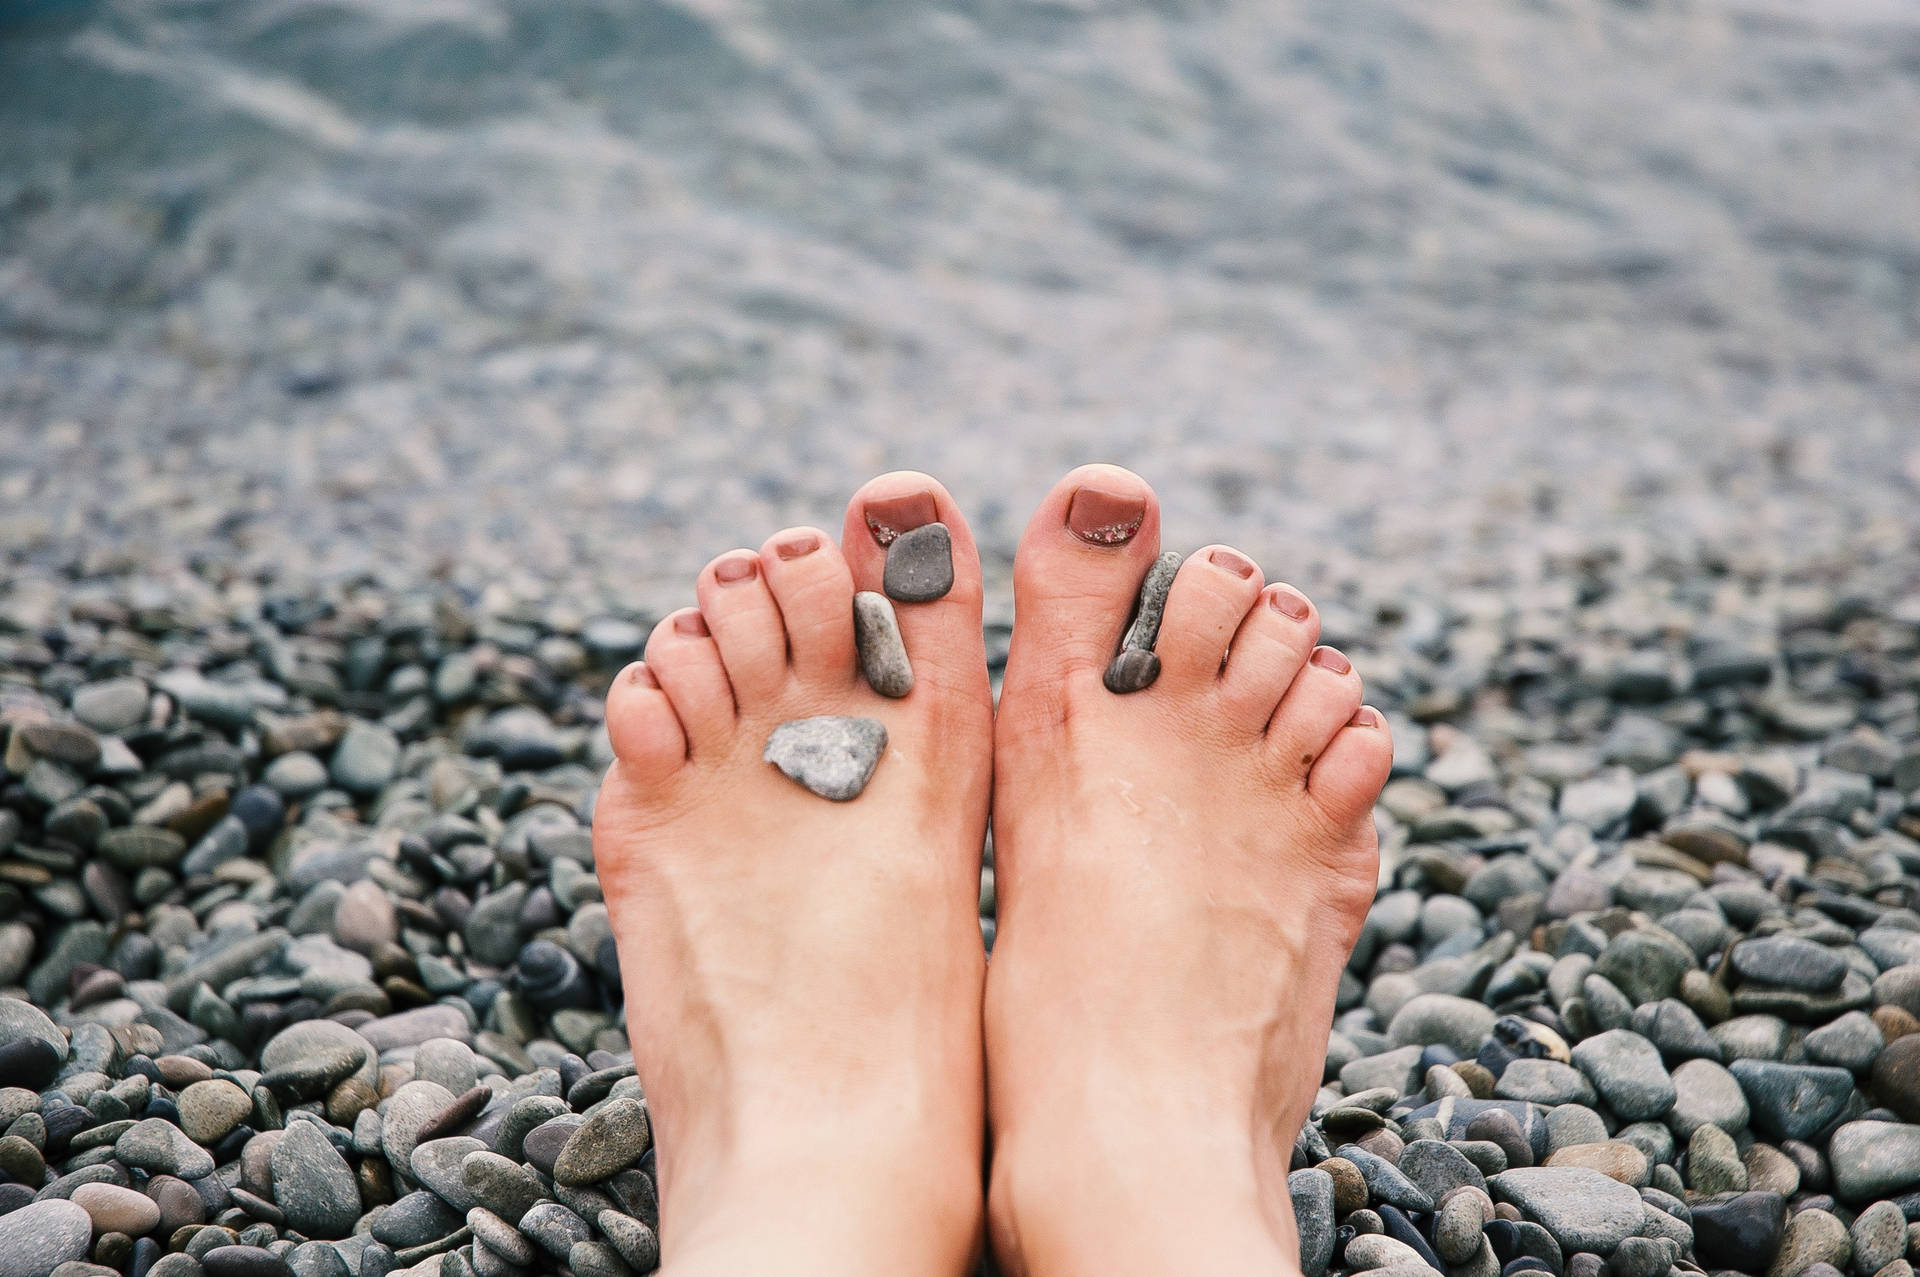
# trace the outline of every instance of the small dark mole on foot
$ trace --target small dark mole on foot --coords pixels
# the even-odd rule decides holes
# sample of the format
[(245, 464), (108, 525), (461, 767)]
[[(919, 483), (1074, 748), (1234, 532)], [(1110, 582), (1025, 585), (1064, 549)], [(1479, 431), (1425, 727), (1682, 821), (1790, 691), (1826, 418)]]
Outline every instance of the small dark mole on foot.
[(1314, 755), (1308, 753), (1303, 755), (1301, 764), (1303, 768), (1311, 765), (1314, 760)]

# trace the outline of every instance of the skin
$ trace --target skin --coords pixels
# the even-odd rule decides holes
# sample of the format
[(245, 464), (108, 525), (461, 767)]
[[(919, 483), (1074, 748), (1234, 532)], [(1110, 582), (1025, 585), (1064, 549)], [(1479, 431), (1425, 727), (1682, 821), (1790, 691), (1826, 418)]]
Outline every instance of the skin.
[[(665, 1272), (966, 1274), (987, 1240), (1008, 1273), (1289, 1272), (1298, 1263), (1284, 1172), (1317, 1081), (1339, 973), (1370, 901), (1376, 873), (1371, 805), (1386, 777), (1392, 744), (1343, 657), (1319, 648), (1312, 605), (1227, 546), (1191, 555), (1169, 595), (1156, 683), (1122, 698), (1100, 684), (1158, 541), (1158, 505), (1137, 475), (1090, 466), (1066, 476), (1037, 511), (1016, 559), (1016, 630), (996, 724), (982, 650), (979, 558), (963, 517), (940, 484), (913, 472), (881, 476), (853, 497), (838, 546), (819, 530), (794, 529), (711, 562), (697, 581), (698, 606), (667, 618), (609, 692), (607, 722), (615, 753), (594, 818), (595, 855), (620, 947), (635, 1059), (657, 1130)], [(937, 518), (953, 531), (956, 586), (941, 600), (896, 606), (916, 683), (905, 699), (886, 700), (865, 687), (853, 655), (852, 591), (880, 588), (885, 539)], [(767, 735), (779, 721), (830, 712), (880, 719), (890, 743), (866, 792), (848, 804), (823, 802), (760, 759)], [(975, 919), (980, 856), (991, 810), (1000, 919), (990, 979)]]

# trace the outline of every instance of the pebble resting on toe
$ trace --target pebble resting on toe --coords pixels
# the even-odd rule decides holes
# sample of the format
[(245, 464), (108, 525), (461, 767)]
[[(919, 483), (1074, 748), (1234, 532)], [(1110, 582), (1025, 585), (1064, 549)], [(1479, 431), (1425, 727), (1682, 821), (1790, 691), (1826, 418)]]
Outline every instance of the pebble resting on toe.
[(945, 597), (953, 587), (954, 577), (950, 531), (945, 524), (937, 521), (895, 535), (888, 543), (883, 583), (887, 596), (900, 602), (927, 602)]
[(1161, 666), (1154, 651), (1167, 598), (1183, 558), (1179, 553), (1169, 551), (1158, 556), (1149, 568), (1141, 585), (1135, 615), (1123, 638), (1120, 651), (1109, 666), (1104, 681), (1108, 690), (1119, 695), (1144, 690), (1158, 678)]
[(884, 594), (861, 590), (854, 595), (855, 642), (863, 672), (870, 687), (881, 695), (896, 699), (906, 696), (913, 686), (912, 669), (892, 604)]
[(844, 802), (857, 797), (866, 787), (888, 742), (886, 727), (874, 719), (848, 716), (819, 716), (782, 722), (770, 735), (762, 757), (805, 788), (831, 801)]

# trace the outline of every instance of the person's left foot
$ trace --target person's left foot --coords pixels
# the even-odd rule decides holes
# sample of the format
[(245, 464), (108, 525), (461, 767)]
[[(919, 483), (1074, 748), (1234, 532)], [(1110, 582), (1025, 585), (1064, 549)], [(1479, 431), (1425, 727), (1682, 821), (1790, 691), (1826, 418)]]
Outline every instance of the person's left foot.
[[(645, 661), (619, 674), (608, 697), (607, 724), (616, 757), (600, 791), (593, 828), (595, 858), (618, 943), (636, 1064), (658, 1134), (663, 1258), (669, 1273), (959, 1274), (974, 1258), (981, 1234), (984, 1082), (980, 1023), (984, 961), (976, 904), (991, 778), (992, 710), (982, 641), (980, 564), (969, 530), (944, 488), (922, 474), (896, 473), (871, 481), (850, 504), (841, 545), (804, 527), (714, 560), (698, 577), (699, 607), (668, 616), (651, 635)], [(887, 540), (939, 520), (950, 530), (953, 582), (943, 596), (895, 606), (914, 681), (903, 698), (882, 697), (866, 685), (855, 657), (854, 591), (883, 589)], [(829, 715), (878, 720), (888, 743), (863, 792), (841, 803), (811, 793), (762, 757), (770, 735), (783, 721)], [(937, 543), (905, 592), (925, 599), (940, 583)]]

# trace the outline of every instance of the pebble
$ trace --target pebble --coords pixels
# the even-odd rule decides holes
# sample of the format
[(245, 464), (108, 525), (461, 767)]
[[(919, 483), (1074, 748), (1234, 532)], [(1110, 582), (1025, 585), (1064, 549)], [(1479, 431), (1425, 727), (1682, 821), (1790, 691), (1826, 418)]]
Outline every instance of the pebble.
[(772, 731), (762, 757), (805, 788), (836, 803), (853, 800), (865, 789), (887, 745), (887, 731), (876, 719), (842, 716), (820, 716), (783, 722)]
[(1908, 1243), (1908, 1223), (1902, 1208), (1892, 1201), (1879, 1201), (1868, 1207), (1856, 1216), (1849, 1231), (1852, 1250), (1851, 1264), (1856, 1277), (1871, 1277), (1890, 1264), (1904, 1256)]
[(856, 647), (864, 675), (870, 687), (881, 695), (892, 698), (902, 698), (912, 690), (914, 680), (911, 666), (892, 603), (885, 594), (861, 590), (854, 595), (853, 612)]
[(1754, 1131), (1770, 1137), (1805, 1140), (1838, 1118), (1856, 1088), (1852, 1074), (1845, 1069), (1814, 1065), (1797, 1065), (1765, 1060), (1738, 1059), (1728, 1068), (1749, 1100)]
[(118, 1232), (135, 1238), (156, 1229), (161, 1221), (160, 1207), (146, 1194), (109, 1183), (89, 1183), (75, 1187), (69, 1200), (83, 1208), (91, 1219), (95, 1233)]
[(1920, 1188), (1920, 1125), (1900, 1124), (1869, 1120), (1846, 1123), (1834, 1133), (1828, 1150), (1835, 1190), (1843, 1201), (1860, 1202)]
[(1652, 1120), (1664, 1116), (1676, 1103), (1676, 1088), (1663, 1063), (1658, 1049), (1648, 1039), (1628, 1030), (1616, 1028), (1587, 1039), (1572, 1049), (1573, 1062), (1588, 1076), (1603, 1099), (1619, 1117), (1628, 1121)]
[[(601, 1212), (596, 1221), (601, 1231), (626, 1263), (639, 1273), (652, 1272), (659, 1264), (659, 1243), (655, 1230), (641, 1220), (609, 1210)], [(1333, 1240), (1330, 1219), (1325, 1246), (1330, 1257)], [(1318, 1277), (1318, 1273), (1303, 1264), (1303, 1277)], [(1323, 1257), (1319, 1271), (1324, 1271), (1326, 1261)], [(1303, 1237), (1303, 1256), (1305, 1252), (1305, 1242)]]
[(1745, 979), (1815, 993), (1826, 992), (1838, 988), (1848, 970), (1845, 960), (1838, 954), (1820, 945), (1793, 936), (1771, 936), (1742, 942), (1731, 950), (1732, 967)]
[(932, 601), (945, 597), (952, 589), (954, 581), (951, 534), (946, 524), (936, 521), (898, 533), (887, 545), (883, 573), (883, 586), (886, 596), (895, 601), (912, 603)]
[(1831, 1213), (1816, 1209), (1802, 1209), (1789, 1218), (1780, 1249), (1767, 1270), (1767, 1277), (1803, 1277), (1815, 1264), (1827, 1264), (1844, 1273), (1851, 1256), (1851, 1240), (1847, 1227)]
[[(1303, 1277), (1322, 1277), (1333, 1255), (1336, 1240), (1335, 1191), (1333, 1178), (1323, 1169), (1305, 1168), (1291, 1172), (1287, 1180), (1300, 1246), (1300, 1261)], [(618, 1238), (609, 1236), (630, 1262), (635, 1262)], [(602, 1230), (607, 1231), (605, 1218), (600, 1221)]]
[(362, 1200), (358, 1180), (342, 1155), (314, 1122), (296, 1121), (286, 1127), (282, 1138), (272, 1149), (270, 1161), (274, 1198), (284, 1213), (286, 1226), (310, 1238), (330, 1239), (350, 1236), (362, 1211)]
[(1531, 1167), (1506, 1171), (1488, 1181), (1494, 1200), (1515, 1205), (1526, 1219), (1544, 1226), (1564, 1251), (1589, 1251), (1603, 1255), (1611, 1254), (1619, 1242), (1639, 1229), (1643, 1216), (1642, 1201), (1634, 1189), (1588, 1168)]
[(120, 1135), (114, 1145), (114, 1155), (128, 1167), (156, 1174), (167, 1174), (190, 1182), (211, 1174), (216, 1167), (212, 1155), (196, 1144), (178, 1127), (162, 1119), (153, 1118), (140, 1121)]
[(644, 1104), (629, 1098), (616, 1098), (608, 1101), (583, 1124), (570, 1135), (553, 1165), (552, 1174), (556, 1183), (571, 1186), (583, 1186), (606, 1178), (639, 1160), (651, 1143), (648, 1114)]
[(0, 1277), (46, 1277), (57, 1265), (85, 1258), (95, 1225), (86, 1208), (69, 1200), (53, 1199), (29, 1203), (0, 1216)]
[(1183, 559), (1178, 553), (1169, 551), (1159, 555), (1149, 567), (1142, 580), (1133, 616), (1105, 676), (1105, 684), (1110, 692), (1122, 694), (1143, 690), (1158, 678), (1159, 661), (1154, 651), (1167, 597)]
[(1920, 1032), (1897, 1039), (1876, 1054), (1871, 1069), (1871, 1086), (1876, 1097), (1887, 1107), (1910, 1122), (1920, 1122)]
[(253, 1111), (253, 1099), (240, 1087), (227, 1079), (210, 1079), (191, 1084), (178, 1094), (176, 1102), (180, 1128), (193, 1140), (203, 1145), (214, 1145)]
[(1787, 1200), (1776, 1192), (1757, 1191), (1742, 1193), (1723, 1200), (1695, 1203), (1690, 1212), (1696, 1251), (1701, 1261), (1713, 1267), (1762, 1272), (1778, 1252), (1785, 1231), (1787, 1218)]

